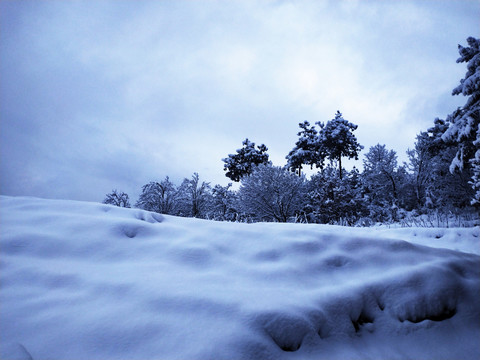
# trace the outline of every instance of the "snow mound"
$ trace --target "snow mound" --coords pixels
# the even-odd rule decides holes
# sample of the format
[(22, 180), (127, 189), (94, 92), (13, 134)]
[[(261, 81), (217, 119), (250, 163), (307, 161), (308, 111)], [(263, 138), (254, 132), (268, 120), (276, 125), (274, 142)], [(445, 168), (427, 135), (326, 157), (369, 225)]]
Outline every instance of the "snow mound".
[(479, 229), (355, 229), (332, 226), (289, 224), (250, 224), (224, 223), (164, 216), (136, 209), (124, 209), (101, 204), (1, 196), (0, 201), (0, 359), (326, 359), (478, 359), (480, 355), (480, 282)]

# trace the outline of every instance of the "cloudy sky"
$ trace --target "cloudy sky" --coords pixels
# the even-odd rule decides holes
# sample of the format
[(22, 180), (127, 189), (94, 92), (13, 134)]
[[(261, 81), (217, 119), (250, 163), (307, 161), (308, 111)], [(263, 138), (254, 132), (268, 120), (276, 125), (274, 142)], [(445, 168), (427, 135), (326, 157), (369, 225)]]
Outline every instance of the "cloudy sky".
[(450, 94), (466, 71), (465, 64), (456, 64), (458, 44), (466, 44), (467, 36), (479, 36), (480, 0), (355, 1), (260, 1), (137, 1), (14, 1), (0, 0), (0, 194), (100, 201), (113, 188), (126, 191), (135, 202), (143, 184), (169, 176), (177, 184), (197, 171), (202, 180), (225, 185), (230, 181), (224, 175), (222, 158), (238, 149), (245, 138), (268, 147), (274, 165), (284, 165), (286, 155), (296, 143), (299, 122), (329, 121), (339, 109), (346, 119), (360, 126), (355, 134), (366, 150), (379, 142), (398, 152), (400, 162), (406, 160), (405, 150), (413, 147), (416, 134), (428, 128), (436, 117), (444, 117), (466, 101)]

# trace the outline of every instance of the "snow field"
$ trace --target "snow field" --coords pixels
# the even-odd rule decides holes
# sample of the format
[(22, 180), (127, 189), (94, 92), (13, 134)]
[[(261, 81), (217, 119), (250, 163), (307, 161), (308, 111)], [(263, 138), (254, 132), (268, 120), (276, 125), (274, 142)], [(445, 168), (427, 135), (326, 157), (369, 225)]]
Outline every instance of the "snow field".
[(0, 201), (0, 359), (9, 359), (370, 359), (478, 359), (480, 355), (480, 282), (479, 229), (362, 229), (317, 225), (260, 223), (256, 224), (225, 223), (165, 216), (136, 209), (124, 209), (101, 204), (1, 196)]

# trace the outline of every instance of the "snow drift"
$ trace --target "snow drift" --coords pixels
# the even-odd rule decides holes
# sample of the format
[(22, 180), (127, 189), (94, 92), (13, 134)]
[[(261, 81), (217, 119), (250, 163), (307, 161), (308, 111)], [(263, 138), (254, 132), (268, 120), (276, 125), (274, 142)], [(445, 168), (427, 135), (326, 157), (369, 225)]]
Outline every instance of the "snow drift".
[(165, 216), (136, 209), (124, 209), (102, 204), (6, 197), (0, 199), (0, 358), (5, 359), (414, 359), (478, 359), (480, 355), (480, 282), (479, 229), (359, 229), (317, 225), (225, 223)]

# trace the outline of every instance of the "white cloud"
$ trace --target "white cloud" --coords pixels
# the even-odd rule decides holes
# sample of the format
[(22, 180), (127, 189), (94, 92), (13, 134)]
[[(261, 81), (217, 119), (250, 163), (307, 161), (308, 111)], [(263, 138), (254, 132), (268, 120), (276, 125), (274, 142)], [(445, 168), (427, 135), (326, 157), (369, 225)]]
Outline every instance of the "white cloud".
[[(408, 1), (396, 2), (374, 1), (252, 1), (214, 2), (104, 1), (100, 2), (23, 2), (19, 5), (2, 5), (2, 10), (17, 11), (23, 21), (2, 25), (2, 33), (15, 34), (1, 44), (2, 70), (2, 97), (3, 147), (16, 147), (15, 138), (30, 139), (12, 124), (18, 120), (39, 129), (32, 140), (40, 151), (33, 156), (17, 148), (14, 152), (17, 158), (2, 161), (3, 191), (21, 193), (23, 188), (14, 185), (17, 175), (12, 162), (22, 161), (28, 173), (39, 173), (37, 161), (42, 163), (42, 173), (55, 172), (60, 163), (75, 175), (64, 180), (65, 195), (71, 182), (106, 182), (104, 173), (96, 170), (86, 173), (81, 169), (86, 166), (99, 169), (118, 156), (137, 162), (116, 172), (121, 183), (129, 183), (119, 173), (140, 172), (138, 189), (149, 176), (189, 177), (196, 170), (207, 180), (226, 183), (221, 158), (238, 148), (245, 137), (268, 146), (271, 157), (279, 166), (295, 142), (299, 121), (327, 121), (333, 118), (336, 110), (342, 111), (347, 119), (359, 125), (356, 135), (365, 148), (381, 142), (401, 153), (413, 146), (415, 133), (426, 129), (436, 116), (445, 116), (458, 99), (451, 100), (450, 92), (465, 72), (464, 67), (455, 64), (457, 44), (476, 31), (477, 20), (470, 8), (478, 11), (480, 6), (454, 1)], [(98, 190), (93, 185), (75, 198), (98, 199)], [(54, 188), (44, 188), (44, 196), (59, 196)], [(71, 145), (82, 150), (73, 157)], [(31, 176), (31, 182), (39, 184), (38, 177)]]

